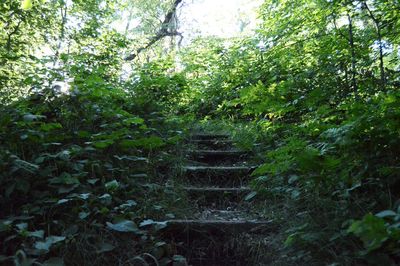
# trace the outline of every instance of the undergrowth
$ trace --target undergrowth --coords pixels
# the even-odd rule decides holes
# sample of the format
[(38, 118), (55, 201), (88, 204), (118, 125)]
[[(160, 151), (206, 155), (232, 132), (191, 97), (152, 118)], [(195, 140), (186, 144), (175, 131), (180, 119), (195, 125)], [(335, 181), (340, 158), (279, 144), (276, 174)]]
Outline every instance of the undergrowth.
[(182, 120), (172, 118), (167, 119), (160, 113), (144, 114), (136, 100), (116, 87), (111, 91), (103, 87), (85, 88), (72, 95), (55, 95), (42, 91), (1, 108), (0, 129), (0, 170), (0, 211), (1, 222), (0, 226), (2, 263), (25, 265), (35, 262), (64, 263), (71, 265), (130, 265), (135, 260), (148, 259), (155, 255), (154, 261), (164, 259), (164, 263), (173, 258), (174, 250), (154, 234), (166, 225), (155, 221), (171, 218), (180, 213), (180, 196), (173, 190), (163, 186), (177, 160), (177, 148), (185, 133), (176, 129)]

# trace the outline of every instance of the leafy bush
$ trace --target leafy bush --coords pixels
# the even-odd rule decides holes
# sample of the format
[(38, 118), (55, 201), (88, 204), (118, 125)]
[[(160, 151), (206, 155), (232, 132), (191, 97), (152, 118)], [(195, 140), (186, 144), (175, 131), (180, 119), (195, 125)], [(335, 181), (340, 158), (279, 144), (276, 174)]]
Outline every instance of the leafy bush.
[[(0, 224), (1, 250), (4, 255), (2, 261), (13, 260), (22, 263), (27, 260), (34, 261), (52, 260), (56, 257), (69, 263), (97, 264), (111, 262), (112, 258), (103, 255), (110, 251), (125, 260), (152, 249), (168, 250), (165, 243), (154, 246), (153, 233), (166, 225), (153, 222), (148, 218), (165, 219), (166, 214), (174, 210), (174, 196), (162, 196), (166, 192), (147, 189), (143, 186), (159, 182), (160, 176), (154, 175), (154, 169), (167, 165), (170, 158), (165, 156), (163, 152), (174, 147), (181, 137), (174, 131), (168, 133), (166, 120), (155, 113), (141, 117), (136, 110), (136, 106), (131, 103), (129, 94), (117, 88), (109, 89), (109, 83), (100, 80), (95, 85), (90, 77), (83, 82), (74, 83), (76, 90), (73, 94), (53, 96), (42, 93), (35, 94), (6, 106), (1, 107), (0, 134), (0, 170), (0, 206), (2, 219)], [(117, 232), (128, 232), (133, 234), (128, 243), (132, 246), (131, 254), (118, 254), (119, 247), (125, 244)], [(156, 260), (172, 255), (159, 251)], [(157, 130), (161, 130), (166, 133), (161, 135)]]

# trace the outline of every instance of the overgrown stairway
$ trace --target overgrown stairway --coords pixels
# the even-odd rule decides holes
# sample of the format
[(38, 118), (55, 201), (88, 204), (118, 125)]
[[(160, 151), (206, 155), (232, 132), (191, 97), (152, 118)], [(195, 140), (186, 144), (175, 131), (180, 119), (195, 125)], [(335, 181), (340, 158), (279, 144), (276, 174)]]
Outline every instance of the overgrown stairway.
[(187, 153), (187, 163), (182, 168), (182, 188), (186, 193), (190, 202), (193, 206), (195, 211), (188, 218), (170, 220), (164, 234), (175, 241), (179, 254), (184, 254), (190, 265), (266, 265), (265, 261), (259, 264), (254, 263), (254, 257), (259, 256), (252, 246), (255, 237), (261, 233), (271, 231), (273, 227), (272, 223), (259, 217), (251, 211), (250, 203), (244, 199), (253, 193), (248, 186), (249, 177), (253, 167), (247, 161), (249, 154), (243, 151), (233, 148), (233, 144), (228, 135), (222, 134), (193, 134), (189, 141), (190, 149)]

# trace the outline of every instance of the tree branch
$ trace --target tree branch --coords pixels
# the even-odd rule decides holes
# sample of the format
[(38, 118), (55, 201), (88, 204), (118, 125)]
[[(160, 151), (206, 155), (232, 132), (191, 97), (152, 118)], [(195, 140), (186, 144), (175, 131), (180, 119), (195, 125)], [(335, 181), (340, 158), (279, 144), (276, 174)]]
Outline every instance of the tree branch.
[(145, 45), (137, 49), (136, 52), (131, 54), (124, 59), (128, 61), (135, 59), (139, 53), (148, 48), (158, 41), (168, 36), (180, 36), (182, 41), (183, 35), (174, 29), (171, 31), (170, 27), (169, 27), (174, 18), (178, 5), (184, 0), (174, 0), (173, 4), (171, 8), (166, 15), (164, 20), (161, 24), (160, 28), (154, 36), (150, 38), (148, 43)]
[(22, 20), (20, 20), (12, 32), (8, 34), (6, 48), (9, 53), (11, 50), (11, 48), (12, 36), (18, 33), (18, 31), (22, 23)]

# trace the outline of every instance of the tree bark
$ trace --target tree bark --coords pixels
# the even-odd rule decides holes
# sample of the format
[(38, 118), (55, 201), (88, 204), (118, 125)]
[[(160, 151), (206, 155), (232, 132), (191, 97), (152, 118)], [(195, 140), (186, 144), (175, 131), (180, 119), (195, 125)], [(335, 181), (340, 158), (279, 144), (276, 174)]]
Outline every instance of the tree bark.
[(10, 52), (12, 47), (11, 48), (12, 40), (12, 36), (18, 33), (18, 31), (22, 23), (22, 19), (21, 19), (16, 26), (13, 31), (9, 34), (8, 34), (7, 38), (7, 42), (6, 47), (8, 53)]
[(373, 22), (377, 32), (377, 36), (379, 45), (379, 58), (380, 78), (381, 86), (382, 90), (385, 87), (386, 83), (386, 78), (384, 66), (384, 61), (383, 46), (381, 30), (380, 24), (378, 20), (373, 13), (369, 7), (366, 1), (363, 1), (363, 4), (366, 10), (368, 11), (369, 15)]
[(356, 77), (356, 55), (355, 50), (354, 39), (353, 24), (352, 19), (350, 13), (347, 13), (347, 15), (349, 26), (348, 28), (349, 32), (349, 42), (351, 53), (352, 77), (352, 87), (355, 94), (357, 97), (357, 90), (358, 92)]

